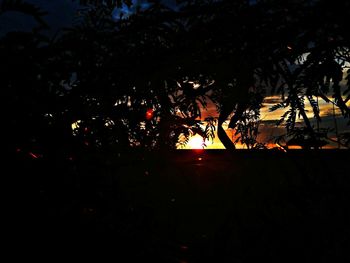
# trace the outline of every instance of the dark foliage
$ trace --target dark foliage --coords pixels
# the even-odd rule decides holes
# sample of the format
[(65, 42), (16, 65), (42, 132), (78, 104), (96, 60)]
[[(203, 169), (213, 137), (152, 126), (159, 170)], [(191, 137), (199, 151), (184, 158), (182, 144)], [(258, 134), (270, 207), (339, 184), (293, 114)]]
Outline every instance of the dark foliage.
[[(349, 64), (349, 42), (346, 23), (339, 17), (347, 17), (348, 2), (335, 5), (322, 1), (287, 1), (282, 5), (277, 1), (179, 1), (181, 8), (175, 11), (157, 1), (150, 1), (148, 9), (135, 9), (134, 14), (125, 19), (112, 20), (111, 14), (114, 9), (138, 4), (131, 1), (80, 1), (83, 6), (77, 24), (53, 40), (47, 39), (36, 30), (31, 33), (12, 32), (7, 34), (1, 41), (3, 83), (6, 89), (12, 124), (11, 133), (19, 145), (19, 136), (28, 147), (46, 147), (50, 137), (59, 146), (76, 144), (101, 149), (125, 149), (129, 147), (156, 148), (174, 148), (180, 135), (198, 133), (205, 138), (212, 136), (197, 120), (201, 115), (201, 107), (205, 107), (209, 98), (217, 104), (220, 115), (218, 119), (218, 136), (228, 150), (235, 148), (233, 143), (222, 129), (223, 122), (231, 115), (229, 128), (236, 128), (237, 122), (244, 123), (247, 118), (247, 112), (259, 110), (261, 103), (252, 102), (251, 98), (263, 95), (266, 90), (274, 90), (282, 94), (284, 102), (272, 108), (288, 107), (279, 124), (285, 120), (287, 131), (292, 132), (295, 127), (296, 117), (301, 116), (309, 133), (314, 131), (305, 110), (305, 99), (310, 102), (316, 118), (320, 121), (317, 97), (328, 101), (331, 93), (335, 103), (345, 117), (349, 116), (347, 90), (342, 90), (340, 83), (343, 79), (343, 67)], [(42, 21), (43, 12), (32, 5), (19, 1), (3, 1), (0, 11), (15, 10), (29, 14)], [(248, 130), (241, 125), (237, 130), (244, 143)], [(18, 134), (30, 121), (32, 131), (23, 136)], [(148, 108), (154, 112), (151, 118), (144, 118)], [(72, 123), (76, 129), (73, 134), (71, 127)], [(344, 76), (348, 81), (348, 73)]]

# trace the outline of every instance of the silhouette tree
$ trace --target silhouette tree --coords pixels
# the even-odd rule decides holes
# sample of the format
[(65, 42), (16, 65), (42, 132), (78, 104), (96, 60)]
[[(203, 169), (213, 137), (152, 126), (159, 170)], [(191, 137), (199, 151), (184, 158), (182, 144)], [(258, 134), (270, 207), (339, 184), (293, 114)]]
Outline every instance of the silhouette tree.
[[(133, 1), (80, 1), (84, 7), (76, 24), (54, 39), (48, 39), (40, 34), (40, 29), (27, 33), (10, 33), (1, 40), (2, 71), (5, 77), (2, 81), (7, 88), (8, 107), (11, 111), (11, 140), (14, 145), (20, 144), (18, 138), (22, 138), (23, 143), (45, 146), (50, 142), (60, 149), (65, 145), (69, 148), (80, 149), (90, 148), (109, 152), (113, 150), (124, 151), (131, 147), (154, 149), (175, 148), (180, 135), (187, 137), (197, 133), (206, 138), (212, 136), (215, 128), (210, 121), (206, 129), (200, 122), (201, 107), (206, 107), (208, 99), (214, 100), (219, 110), (218, 125), (218, 137), (227, 149), (235, 149), (235, 143), (227, 135), (222, 126), (225, 121), (229, 119), (228, 127), (236, 130), (243, 143), (257, 135), (257, 128), (244, 128), (253, 112), (258, 113), (266, 90), (282, 94), (283, 102), (271, 109), (288, 108), (279, 123), (286, 121), (287, 132), (293, 135), (297, 116), (301, 116), (305, 126), (304, 132), (313, 138), (317, 137), (305, 109), (305, 101), (309, 100), (316, 118), (321, 121), (317, 97), (330, 102), (329, 95), (331, 90), (336, 105), (345, 117), (349, 117), (349, 71), (343, 74), (347, 80), (347, 89), (342, 91), (343, 69), (349, 62), (349, 38), (346, 32), (347, 26), (340, 17), (346, 17), (349, 3), (343, 3), (336, 6), (322, 0), (316, 1), (297, 0), (280, 3), (276, 1), (224, 1), (178, 1), (180, 7), (175, 10), (168, 7), (160, 1), (150, 1), (147, 9), (135, 8), (133, 15), (115, 20), (111, 15), (115, 9), (140, 4)], [(42, 22), (43, 11), (19, 1), (4, 1), (1, 7), (2, 11), (17, 9), (30, 13)], [(23, 127), (34, 127), (23, 136)]]

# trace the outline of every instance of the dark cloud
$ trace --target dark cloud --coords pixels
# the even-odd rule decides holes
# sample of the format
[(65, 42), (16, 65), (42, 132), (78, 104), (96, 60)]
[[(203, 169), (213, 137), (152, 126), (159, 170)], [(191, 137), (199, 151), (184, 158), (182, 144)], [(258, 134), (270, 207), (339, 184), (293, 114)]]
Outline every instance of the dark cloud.
[[(57, 31), (72, 24), (78, 5), (77, 1), (67, 0), (26, 0), (25, 2), (33, 4), (48, 13), (44, 18), (44, 19), (51, 28), (45, 32), (49, 34), (53, 34)], [(35, 27), (39, 25), (37, 23), (31, 16), (17, 12), (6, 12), (0, 16), (0, 36), (5, 34), (11, 31), (31, 31)]]

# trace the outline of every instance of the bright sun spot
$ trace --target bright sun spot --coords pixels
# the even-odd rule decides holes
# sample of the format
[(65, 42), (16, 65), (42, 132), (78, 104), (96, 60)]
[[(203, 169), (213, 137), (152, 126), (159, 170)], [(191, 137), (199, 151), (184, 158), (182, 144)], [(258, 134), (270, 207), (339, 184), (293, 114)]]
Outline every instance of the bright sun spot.
[(188, 144), (187, 143), (188, 148), (193, 149), (203, 149), (203, 138), (201, 136), (197, 135), (198, 136), (194, 136), (189, 139)]

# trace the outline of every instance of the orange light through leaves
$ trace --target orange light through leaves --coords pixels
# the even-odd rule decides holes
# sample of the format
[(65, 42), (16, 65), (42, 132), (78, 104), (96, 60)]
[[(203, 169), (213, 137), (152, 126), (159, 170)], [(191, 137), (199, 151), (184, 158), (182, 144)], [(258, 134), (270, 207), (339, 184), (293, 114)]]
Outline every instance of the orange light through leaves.
[(154, 113), (153, 109), (148, 109), (146, 112), (146, 118), (147, 120), (151, 120), (153, 117)]

